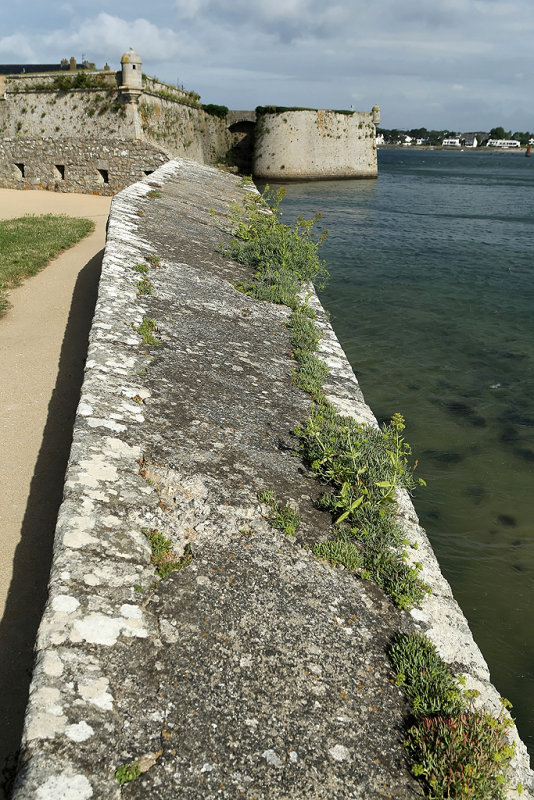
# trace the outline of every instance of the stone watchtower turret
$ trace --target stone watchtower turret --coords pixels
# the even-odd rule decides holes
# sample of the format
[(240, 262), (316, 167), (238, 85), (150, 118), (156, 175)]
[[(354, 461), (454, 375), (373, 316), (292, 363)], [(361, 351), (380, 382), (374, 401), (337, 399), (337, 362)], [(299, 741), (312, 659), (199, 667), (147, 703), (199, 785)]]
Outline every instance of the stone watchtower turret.
[(120, 88), (121, 95), (126, 102), (137, 102), (138, 98), (142, 91), (142, 61), (140, 56), (131, 48), (121, 56), (122, 80)]

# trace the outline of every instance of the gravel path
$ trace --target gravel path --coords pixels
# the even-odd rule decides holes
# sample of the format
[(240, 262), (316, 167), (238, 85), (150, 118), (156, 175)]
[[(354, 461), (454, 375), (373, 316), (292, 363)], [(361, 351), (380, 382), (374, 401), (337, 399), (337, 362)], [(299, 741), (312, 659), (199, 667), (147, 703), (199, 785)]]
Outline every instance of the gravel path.
[[(9, 298), (12, 307), (0, 321), (0, 501), (0, 717), (3, 721), (0, 749), (0, 772), (18, 746), (32, 665), (33, 642), (44, 602), (57, 510), (62, 497), (64, 471), (70, 447), (71, 432), (83, 371), (89, 329), (95, 302), (107, 220), (111, 198), (88, 195), (0, 189), (0, 220), (29, 214), (60, 213), (94, 219), (95, 232), (50, 263), (42, 272), (11, 292)], [(0, 774), (0, 799), (3, 793)]]

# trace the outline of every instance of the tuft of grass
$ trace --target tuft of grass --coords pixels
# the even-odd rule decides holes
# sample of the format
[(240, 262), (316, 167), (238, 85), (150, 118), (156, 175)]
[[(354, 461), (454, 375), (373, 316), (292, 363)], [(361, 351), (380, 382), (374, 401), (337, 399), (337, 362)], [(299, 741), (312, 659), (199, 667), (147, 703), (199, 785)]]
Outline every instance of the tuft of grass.
[(147, 265), (142, 263), (138, 263), (132, 267), (132, 270), (142, 274), (146, 274), (150, 271)]
[(156, 569), (157, 573), (162, 580), (173, 571), (183, 569), (191, 563), (192, 559), (192, 555), (189, 547), (181, 558), (177, 558), (172, 549), (172, 542), (157, 529), (143, 529), (143, 533), (151, 545), (152, 551), (152, 563)]
[(420, 633), (400, 634), (388, 653), (396, 671), (396, 684), (402, 686), (412, 701), (414, 713), (423, 716), (435, 713), (452, 714), (459, 712), (465, 707), (464, 695), (446, 663), (441, 659), (435, 647), (426, 636)]
[(319, 542), (314, 545), (312, 551), (317, 558), (328, 561), (332, 564), (339, 564), (352, 571), (360, 569), (363, 565), (363, 559), (361, 551), (354, 542), (343, 540), (330, 540), (332, 541)]
[(301, 452), (304, 461), (321, 481), (331, 488), (317, 503), (318, 507), (333, 514), (337, 532), (331, 544), (335, 550), (339, 539), (355, 541), (363, 554), (363, 569), (361, 576), (372, 580), (382, 587), (399, 607), (407, 608), (422, 599), (427, 588), (420, 579), (418, 568), (409, 565), (401, 548), (403, 537), (395, 518), (395, 492), (397, 487), (403, 487), (411, 491), (417, 484), (408, 463), (409, 447), (402, 435), (404, 421), (400, 414), (394, 415), (390, 424), (380, 431), (371, 426), (358, 424), (353, 418), (341, 416), (330, 403), (324, 399), (316, 403), (309, 418), (296, 432), (301, 440)]
[(242, 291), (257, 299), (286, 305), (293, 309), (300, 307), (298, 296), (303, 283), (311, 282), (323, 286), (327, 274), (324, 261), (318, 258), (318, 246), (325, 238), (326, 230), (316, 242), (312, 228), (320, 218), (320, 214), (307, 221), (301, 215), (292, 227), (281, 223), (279, 206), (285, 192), (282, 188), (273, 194), (268, 187), (260, 198), (248, 196), (241, 206), (236, 206), (233, 214), (234, 238), (223, 250), (226, 255), (256, 271), (253, 280), (235, 285)]
[(155, 320), (150, 317), (145, 317), (139, 327), (135, 329), (142, 337), (143, 343), (151, 345), (158, 346), (162, 344), (161, 340), (156, 336), (157, 326)]
[(118, 767), (115, 772), (115, 778), (121, 786), (136, 779), (140, 776), (141, 772), (139, 765), (137, 761), (133, 761), (129, 763)]
[(8, 290), (20, 284), (22, 280), (37, 273), (61, 252), (75, 244), (94, 230), (94, 223), (88, 219), (49, 214), (38, 216), (28, 216), (0, 222), (0, 317), (8, 307), (7, 296)]
[(137, 295), (153, 295), (153, 288), (151, 282), (146, 276), (137, 282)]
[(146, 195), (146, 197), (153, 199), (160, 198), (163, 196), (161, 192), (156, 190), (150, 190)]
[(288, 535), (294, 535), (300, 524), (300, 516), (288, 503), (284, 506), (277, 500), (275, 492), (269, 490), (258, 493), (258, 499), (270, 507), (271, 511), (269, 517), (272, 526)]
[(154, 269), (159, 267), (161, 263), (161, 257), (158, 256), (154, 254), (150, 254), (145, 257), (149, 265)]
[(322, 397), (322, 388), (325, 377), (328, 375), (329, 371), (325, 363), (315, 355), (307, 351), (295, 351), (295, 358), (299, 363), (298, 369), (293, 370), (292, 375), (295, 385), (307, 392), (315, 399)]
[(473, 708), (473, 698), (479, 693), (462, 690), (447, 664), (441, 659), (434, 646), (422, 633), (400, 634), (388, 653), (397, 672), (396, 681), (411, 699), (415, 722), (409, 729), (405, 745), (413, 761), (412, 772), (423, 781), (428, 797), (437, 800), (452, 798), (459, 800), (505, 800), (506, 770), (515, 749), (506, 736), (512, 722), (511, 718), (503, 713), (509, 702), (501, 698), (503, 708), (498, 717)]

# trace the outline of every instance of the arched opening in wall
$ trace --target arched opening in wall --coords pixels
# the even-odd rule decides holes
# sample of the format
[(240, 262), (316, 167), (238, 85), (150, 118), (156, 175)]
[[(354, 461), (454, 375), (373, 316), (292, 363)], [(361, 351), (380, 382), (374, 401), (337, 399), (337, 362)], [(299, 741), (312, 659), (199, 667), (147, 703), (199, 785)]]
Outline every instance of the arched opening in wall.
[(54, 165), (54, 177), (58, 180), (64, 180), (65, 178), (65, 165), (56, 165), (58, 164)]
[(15, 170), (15, 177), (19, 178), (21, 179), (25, 177), (25, 165), (22, 163), (16, 163), (14, 164)]
[(232, 145), (227, 153), (227, 163), (236, 166), (240, 172), (250, 173), (252, 166), (252, 161), (254, 142), (255, 122), (248, 120), (241, 120), (230, 125), (228, 129), (232, 135)]
[(98, 168), (97, 171), (97, 182), (101, 184), (109, 184), (109, 173), (107, 169), (102, 169)]
[(147, 176), (151, 175), (154, 171), (153, 169), (148, 169), (143, 171), (145, 176)]

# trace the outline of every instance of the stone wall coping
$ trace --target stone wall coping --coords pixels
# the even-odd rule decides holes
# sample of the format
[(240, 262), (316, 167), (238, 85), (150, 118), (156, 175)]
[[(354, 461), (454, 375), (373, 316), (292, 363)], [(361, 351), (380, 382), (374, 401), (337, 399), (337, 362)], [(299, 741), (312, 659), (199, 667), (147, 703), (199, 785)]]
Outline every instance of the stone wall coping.
[[(364, 583), (313, 558), (309, 550), (270, 528), (250, 488), (264, 470), (305, 482), (287, 445), (269, 446), (270, 426), (293, 406), (301, 414), (309, 401), (289, 381), (291, 365), (283, 350), (286, 310), (253, 300), (235, 290), (230, 281), (240, 268), (217, 256), (217, 241), (228, 235), (226, 219), (231, 203), (246, 194), (236, 177), (184, 159), (176, 159), (114, 197), (87, 362), (56, 533), (48, 601), (38, 634), (35, 666), (25, 723), (21, 765), (12, 800), (35, 800), (137, 797), (227, 797), (313, 798), (383, 796), (380, 780), (392, 780), (389, 797), (418, 797), (408, 770), (390, 757), (388, 735), (402, 743), (402, 733), (385, 716), (384, 767), (359, 788), (350, 783), (365, 753), (351, 750), (355, 735), (371, 735), (376, 715), (367, 709), (364, 724), (335, 714), (328, 702), (359, 669), (375, 670), (388, 693), (399, 692), (384, 679), (386, 666), (366, 661), (380, 625), (391, 624), (392, 605)], [(479, 705), (498, 712), (500, 696), (491, 683), (488, 668), (447, 583), (407, 493), (399, 496), (399, 515), (432, 592), (418, 608), (398, 615), (399, 624), (412, 623), (433, 641), (442, 657), (466, 676), (467, 686), (480, 690)], [(318, 353), (331, 370), (324, 391), (341, 412), (373, 426), (377, 423), (316, 294), (310, 294), (322, 335)], [(147, 529), (168, 530), (175, 546), (194, 553), (192, 564), (144, 593), (135, 588), (155, 585)], [(525, 798), (534, 798), (534, 780), (525, 746), (513, 730), (516, 747), (511, 782), (523, 781)], [(150, 272), (155, 298), (138, 296), (136, 266), (155, 253), (162, 265)], [(162, 346), (144, 346), (137, 330), (146, 317), (155, 317)], [(113, 769), (135, 759), (141, 766), (141, 777), (121, 789)], [(251, 419), (240, 418), (234, 402), (246, 390), (254, 398)], [(230, 470), (225, 459), (245, 435), (250, 462), (237, 458)], [(284, 657), (292, 667), (273, 693), (263, 694), (277, 677)], [(271, 662), (264, 644), (246, 639), (261, 630), (278, 656)], [(173, 738), (187, 728), (205, 732), (172, 748)], [(240, 703), (256, 703), (259, 695), (263, 700), (248, 717), (239, 716)], [(347, 621), (350, 606), (376, 622)], [(263, 346), (270, 355), (263, 365), (253, 359)], [(220, 329), (230, 331), (228, 338), (210, 339)], [(211, 397), (202, 394), (198, 381), (210, 386)], [(293, 729), (301, 731), (294, 742), (285, 739)], [(270, 422), (258, 433), (262, 413)], [(291, 683), (305, 694), (291, 697)], [(356, 643), (352, 626), (361, 625)], [(196, 752), (206, 749), (204, 763)], [(339, 661), (327, 661), (331, 650)]]

